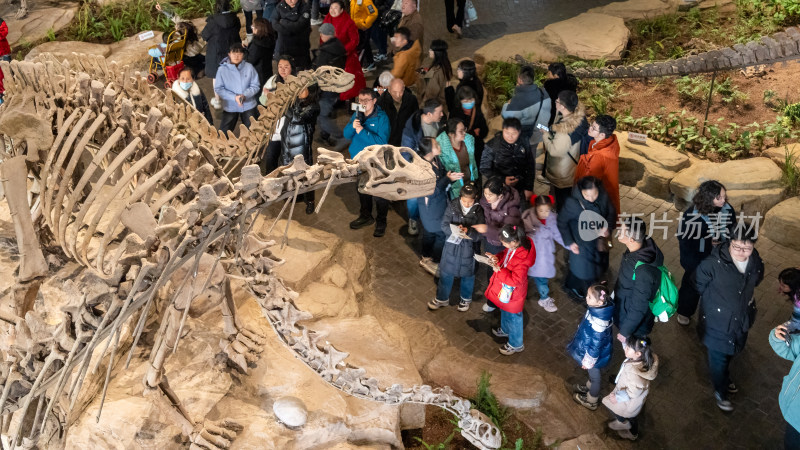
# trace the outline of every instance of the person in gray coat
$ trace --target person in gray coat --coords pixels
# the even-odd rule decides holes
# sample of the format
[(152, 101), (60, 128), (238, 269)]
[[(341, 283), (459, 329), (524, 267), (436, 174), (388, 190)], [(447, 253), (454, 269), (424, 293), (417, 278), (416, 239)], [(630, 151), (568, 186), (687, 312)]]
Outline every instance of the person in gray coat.
[(520, 136), (520, 142), (531, 142), (531, 146), (534, 151), (543, 138), (542, 130), (536, 125), (547, 127), (551, 117), (551, 101), (546, 91), (535, 84), (535, 73), (532, 66), (523, 66), (519, 73), (514, 94), (510, 101), (503, 105), (501, 114), (504, 119), (513, 118), (519, 119), (522, 124), (522, 130)]
[[(442, 220), (441, 225), (442, 230), (447, 238), (439, 265), (439, 281), (437, 287), (436, 298), (428, 303), (428, 309), (435, 310), (448, 305), (453, 283), (455, 278), (460, 278), (460, 299), (458, 310), (464, 312), (468, 310), (472, 300), (475, 277), (475, 262), (474, 258), (476, 243), (478, 248), (480, 233), (472, 226), (484, 223), (483, 209), (477, 201), (478, 191), (474, 184), (468, 183), (460, 191), (460, 197), (450, 201)], [(456, 226), (464, 233), (471, 239), (460, 239), (452, 233), (451, 224)]]

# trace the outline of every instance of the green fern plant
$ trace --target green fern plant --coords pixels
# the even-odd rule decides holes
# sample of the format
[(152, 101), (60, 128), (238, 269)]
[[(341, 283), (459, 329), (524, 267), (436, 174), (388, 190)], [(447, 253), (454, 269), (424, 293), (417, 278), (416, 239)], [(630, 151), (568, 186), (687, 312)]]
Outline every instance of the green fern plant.
[(782, 167), (782, 184), (787, 188), (787, 193), (791, 196), (797, 195), (800, 190), (800, 169), (798, 169), (798, 160), (800, 159), (791, 152), (788, 147), (785, 147), (785, 158)]

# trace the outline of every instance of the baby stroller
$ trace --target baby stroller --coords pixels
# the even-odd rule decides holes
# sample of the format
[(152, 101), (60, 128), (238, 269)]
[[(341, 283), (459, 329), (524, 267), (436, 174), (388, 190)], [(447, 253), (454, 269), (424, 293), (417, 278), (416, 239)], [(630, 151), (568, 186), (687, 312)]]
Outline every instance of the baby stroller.
[(159, 70), (162, 71), (166, 79), (165, 88), (170, 89), (173, 83), (178, 77), (184, 66), (182, 59), (185, 45), (185, 37), (179, 31), (173, 31), (169, 33), (168, 38), (165, 43), (154, 46), (149, 49), (150, 61), (147, 80), (150, 84), (154, 84), (159, 77)]

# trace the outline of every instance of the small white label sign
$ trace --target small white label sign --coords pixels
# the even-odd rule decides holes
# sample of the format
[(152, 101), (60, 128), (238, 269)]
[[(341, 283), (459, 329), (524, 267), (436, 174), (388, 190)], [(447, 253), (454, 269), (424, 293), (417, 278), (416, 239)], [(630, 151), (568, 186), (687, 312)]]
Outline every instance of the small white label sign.
[(639, 133), (629, 132), (628, 134), (628, 138), (629, 142), (640, 144), (645, 144), (646, 142), (647, 136), (648, 135)]
[(140, 33), (138, 36), (140, 40), (141, 41), (142, 41), (153, 38), (154, 37), (154, 33), (151, 29), (151, 31), (148, 31)]

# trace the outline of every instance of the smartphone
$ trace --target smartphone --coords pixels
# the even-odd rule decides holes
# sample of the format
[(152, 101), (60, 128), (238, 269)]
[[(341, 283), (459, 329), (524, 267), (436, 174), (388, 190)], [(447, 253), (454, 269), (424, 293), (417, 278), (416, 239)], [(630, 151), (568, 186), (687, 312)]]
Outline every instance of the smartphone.
[(541, 124), (537, 124), (536, 127), (541, 130), (548, 132), (550, 131), (549, 127), (546, 126)]
[(352, 103), (351, 105), (351, 109), (352, 111), (365, 112), (365, 107), (359, 103)]

